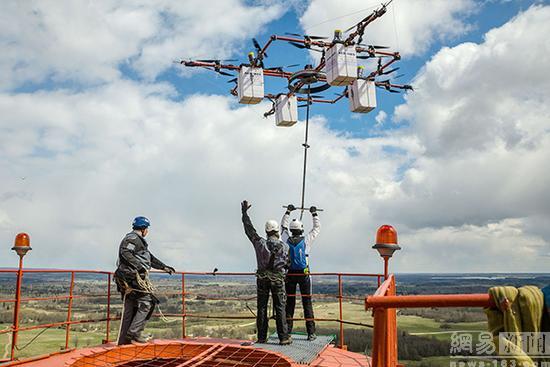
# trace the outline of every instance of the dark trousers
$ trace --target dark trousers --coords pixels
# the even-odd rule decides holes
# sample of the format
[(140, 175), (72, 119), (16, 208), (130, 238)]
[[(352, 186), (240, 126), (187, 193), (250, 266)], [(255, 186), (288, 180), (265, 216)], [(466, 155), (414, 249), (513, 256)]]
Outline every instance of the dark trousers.
[(153, 298), (150, 294), (146, 294), (137, 292), (131, 292), (124, 297), (124, 309), (121, 321), (121, 326), (118, 341), (118, 345), (128, 344), (144, 330), (146, 322), (149, 320), (154, 310), (155, 303)]
[(256, 320), (257, 328), (257, 334), (258, 340), (263, 341), (267, 340), (268, 328), (268, 307), (269, 295), (271, 291), (273, 302), (273, 306), (275, 313), (276, 324), (278, 336), (280, 341), (284, 340), (288, 338), (288, 331), (287, 322), (285, 316), (285, 311), (286, 295), (283, 280), (272, 280), (265, 278), (257, 278), (257, 316)]
[[(304, 313), (304, 319), (314, 319), (312, 300), (310, 296), (312, 291), (311, 278), (308, 274), (298, 273), (294, 276), (290, 271), (286, 278), (285, 284), (287, 296), (286, 311), (289, 333), (291, 333), (293, 328), (293, 320), (296, 302), (296, 296), (295, 296), (298, 286), (300, 291)], [(308, 334), (315, 334), (315, 322), (312, 320), (306, 320), (306, 329)]]

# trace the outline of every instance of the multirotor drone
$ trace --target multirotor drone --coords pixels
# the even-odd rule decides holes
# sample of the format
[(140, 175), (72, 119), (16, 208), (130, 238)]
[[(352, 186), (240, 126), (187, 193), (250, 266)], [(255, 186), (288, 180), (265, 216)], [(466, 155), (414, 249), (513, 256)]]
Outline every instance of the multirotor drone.
[[(274, 106), (263, 116), (275, 115), (276, 126), (293, 126), (298, 120), (297, 107), (308, 107), (314, 103), (324, 103), (333, 104), (345, 97), (349, 99), (351, 112), (368, 113), (376, 107), (376, 87), (394, 93), (413, 89), (411, 85), (394, 83), (388, 76), (397, 71), (400, 67), (390, 68), (392, 64), (401, 59), (399, 52), (387, 51), (387, 47), (362, 43), (366, 27), (386, 13), (391, 0), (381, 6), (359, 22), (345, 31), (335, 30), (333, 40), (328, 41), (328, 37), (288, 33), (284, 36), (272, 35), (263, 48), (256, 39), (252, 40), (256, 52), (250, 52), (246, 63), (235, 65), (228, 63), (239, 60), (218, 60), (214, 59), (182, 60), (177, 62), (185, 66), (206, 68), (221, 75), (235, 77), (228, 82), (236, 84), (229, 92), (238, 97), (239, 102), (245, 104), (256, 104), (267, 98)], [(321, 56), (318, 66), (307, 64), (303, 70), (292, 72), (284, 70), (298, 66), (298, 64), (284, 66), (266, 67), (265, 61), (268, 57), (267, 51), (274, 41), (285, 41), (297, 48), (319, 52)], [(288, 82), (288, 90), (276, 94), (264, 93), (264, 76), (286, 78)], [(332, 87), (344, 87), (343, 91), (330, 100), (317, 94), (327, 90)], [(358, 60), (377, 59), (376, 69), (370, 72), (366, 71), (364, 66), (358, 65)], [(396, 79), (404, 75), (398, 75), (392, 79)], [(236, 77), (231, 71), (237, 72)]]
[[(376, 108), (376, 87), (391, 93), (413, 90), (412, 85), (395, 83), (388, 77), (400, 68), (389, 68), (401, 58), (399, 52), (387, 51), (387, 47), (362, 43), (366, 27), (386, 13), (390, 0), (344, 32), (337, 29), (331, 42), (328, 37), (288, 33), (284, 36), (272, 35), (263, 48), (256, 39), (252, 39), (255, 51), (249, 53), (247, 62), (235, 65), (229, 63), (239, 60), (219, 60), (215, 59), (181, 60), (176, 62), (184, 66), (205, 68), (224, 76), (235, 77), (227, 82), (236, 84), (229, 92), (237, 97), (241, 104), (257, 104), (266, 99), (272, 101), (272, 108), (263, 116), (275, 115), (276, 126), (292, 126), (298, 122), (298, 107), (306, 107), (304, 154), (300, 211), (302, 216), (306, 209), (305, 200), (308, 144), (308, 134), (310, 106), (314, 103), (323, 103), (334, 104), (345, 97), (349, 99), (349, 104), (351, 112), (367, 113)], [(267, 51), (274, 41), (284, 41), (297, 48), (319, 52), (321, 56), (317, 67), (309, 64), (302, 70), (292, 72), (284, 70), (299, 66), (297, 64), (285, 66), (266, 67), (265, 61), (268, 57)], [(287, 90), (274, 94), (264, 92), (264, 76), (288, 79)], [(325, 91), (332, 87), (345, 88), (332, 99), (325, 98), (317, 94)], [(364, 66), (358, 64), (358, 60), (377, 59), (375, 70), (367, 72)], [(404, 75), (398, 75), (392, 79), (396, 79)], [(238, 72), (236, 76), (230, 72)]]

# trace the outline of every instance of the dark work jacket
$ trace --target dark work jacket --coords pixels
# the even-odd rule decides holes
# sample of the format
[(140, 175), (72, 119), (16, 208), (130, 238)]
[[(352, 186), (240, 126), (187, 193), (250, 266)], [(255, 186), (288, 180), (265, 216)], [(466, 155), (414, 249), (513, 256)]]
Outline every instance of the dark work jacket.
[(289, 266), (289, 246), (278, 238), (272, 237), (265, 239), (259, 236), (256, 231), (247, 213), (243, 213), (242, 217), (245, 233), (254, 246), (257, 261), (258, 273), (269, 271), (276, 273), (286, 274)]
[(119, 247), (119, 255), (117, 265), (116, 276), (121, 278), (129, 284), (132, 288), (139, 289), (135, 280), (136, 278), (136, 272), (142, 275), (146, 274), (151, 268), (163, 270), (166, 266), (163, 262), (158, 259), (149, 251), (147, 242), (143, 237), (136, 232), (132, 231), (123, 238)]

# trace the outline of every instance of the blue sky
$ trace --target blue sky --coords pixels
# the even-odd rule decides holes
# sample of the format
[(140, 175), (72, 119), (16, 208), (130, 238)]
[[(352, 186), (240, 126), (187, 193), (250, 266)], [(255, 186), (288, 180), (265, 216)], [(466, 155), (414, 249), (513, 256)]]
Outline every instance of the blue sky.
[[(478, 2), (471, 14), (464, 15), (463, 20), (469, 24), (470, 30), (461, 35), (443, 40), (436, 40), (427, 51), (418, 56), (404, 57), (395, 65), (401, 68), (392, 75), (406, 74), (395, 83), (411, 83), (413, 78), (427, 61), (442, 47), (451, 47), (466, 42), (481, 42), (485, 33), (490, 29), (501, 26), (522, 10), (529, 8), (533, 4), (542, 2), (533, 0), (528, 1), (488, 1)], [(376, 125), (375, 116), (380, 111), (385, 111), (390, 117), (395, 107), (404, 102), (403, 95), (379, 91), (377, 101), (378, 105), (377, 110), (365, 115), (351, 113), (348, 108), (348, 100), (344, 99), (335, 105), (316, 104), (312, 108), (312, 114), (321, 114), (327, 118), (330, 128), (359, 137), (378, 135), (383, 130), (397, 128), (392, 124), (385, 124), (381, 127)], [(184, 98), (191, 93), (224, 94), (230, 89), (225, 80), (232, 79), (207, 72), (201, 72), (188, 79), (181, 79), (173, 69), (159, 77), (174, 85), (180, 94), (177, 98)], [(267, 24), (255, 37), (263, 46), (272, 34), (283, 36), (285, 32), (296, 33), (307, 33), (300, 25), (300, 18), (303, 14), (303, 6), (290, 6), (281, 17)], [(297, 49), (282, 41), (277, 41), (270, 48), (269, 56), (266, 60), (266, 67), (299, 64), (303, 65), (312, 61), (307, 52)], [(364, 17), (372, 12), (372, 5), (356, 15), (344, 17), (348, 14), (334, 14), (333, 18), (319, 19), (317, 23), (324, 23), (335, 28), (342, 28), (354, 25), (353, 21), (358, 15)], [(239, 45), (239, 52), (231, 54), (227, 58), (240, 60), (232, 63), (237, 65), (241, 62), (246, 62), (247, 53), (254, 50), (251, 40), (246, 40)], [(275, 93), (285, 89), (285, 82), (276, 78), (266, 78), (266, 91)], [(391, 4), (387, 12), (378, 22), (394, 22)], [(342, 88), (334, 87), (321, 94), (329, 99), (334, 97), (334, 93), (341, 93)], [(173, 59), (194, 57), (193, 53), (182, 51), (182, 55), (175, 55)], [(199, 55), (195, 58), (214, 58), (219, 57), (214, 49), (210, 55)], [(315, 34), (316, 27), (311, 27), (309, 34)], [(394, 43), (391, 50), (400, 51)], [(135, 76), (131, 71), (127, 74), (131, 79)], [(323, 36), (331, 36), (330, 32), (324, 32)], [(363, 43), (370, 42), (367, 35)], [(399, 0), (393, 5), (399, 7)], [(300, 110), (301, 115), (305, 114), (305, 110)]]
[[(365, 16), (378, 1), (348, 0), (314, 0), (303, 2), (225, 0), (173, 2), (122, 1), (22, 2), (13, 0), (0, 3), (0, 179), (0, 243), (10, 243), (20, 230), (30, 233), (34, 250), (27, 258), (29, 266), (113, 269), (116, 259), (116, 248), (134, 216), (147, 215), (154, 224), (149, 238), (154, 253), (180, 270), (255, 270), (254, 254), (242, 231), (238, 205), (243, 198), (253, 202), (252, 219), (260, 230), (265, 220), (282, 216), (282, 205), (299, 201), (301, 182), (303, 121), (290, 128), (276, 128), (273, 118), (262, 117), (270, 104), (240, 105), (228, 92), (227, 79), (207, 71), (189, 70), (171, 62), (181, 58), (245, 58), (254, 36), (263, 44), (271, 34), (308, 31), (329, 36), (334, 28), (344, 28)], [(333, 106), (315, 104), (312, 108), (309, 167), (306, 202), (323, 208), (321, 233), (312, 250), (312, 266), (318, 271), (375, 271), (381, 263), (371, 246), (378, 226), (388, 223), (397, 228), (402, 249), (392, 262), (397, 272), (546, 271), (550, 249), (550, 171), (545, 169), (550, 152), (550, 77), (540, 70), (550, 70), (550, 5), (545, 1), (394, 0), (386, 15), (367, 28), (366, 42), (388, 45), (402, 54), (399, 73), (407, 74), (398, 81), (411, 82), (417, 90), (404, 96), (378, 90), (378, 108), (367, 115), (350, 113), (346, 99)], [(308, 63), (308, 54), (279, 41), (269, 51), (268, 66)], [(0, 266), (13, 266), (13, 257), (0, 255)], [(267, 92), (278, 92), (275, 80), (267, 79)], [(311, 224), (309, 216), (305, 216), (306, 230)], [(321, 94), (332, 97), (332, 89)]]

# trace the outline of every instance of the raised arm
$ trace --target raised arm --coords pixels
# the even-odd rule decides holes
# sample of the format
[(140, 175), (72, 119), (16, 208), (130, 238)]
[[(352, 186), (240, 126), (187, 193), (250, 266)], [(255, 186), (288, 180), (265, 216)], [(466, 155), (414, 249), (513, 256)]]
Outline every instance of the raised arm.
[(310, 213), (312, 214), (313, 227), (306, 237), (305, 241), (308, 246), (310, 246), (319, 234), (320, 232), (321, 227), (320, 220), (318, 216), (316, 207), (312, 206), (310, 209)]
[(289, 230), (290, 216), (291, 211), (295, 209), (295, 207), (291, 204), (289, 204), (286, 211), (283, 216), (281, 220), (281, 241), (286, 242), (290, 236)]
[(242, 216), (242, 220), (244, 228), (245, 233), (246, 235), (253, 244), (254, 245), (259, 242), (261, 238), (257, 233), (257, 232), (254, 227), (249, 216), (248, 217), (247, 211), (250, 207), (249, 203), (246, 200), (241, 203)]

